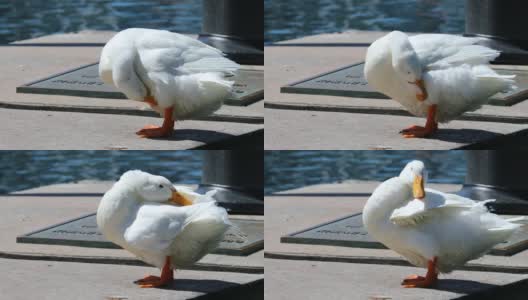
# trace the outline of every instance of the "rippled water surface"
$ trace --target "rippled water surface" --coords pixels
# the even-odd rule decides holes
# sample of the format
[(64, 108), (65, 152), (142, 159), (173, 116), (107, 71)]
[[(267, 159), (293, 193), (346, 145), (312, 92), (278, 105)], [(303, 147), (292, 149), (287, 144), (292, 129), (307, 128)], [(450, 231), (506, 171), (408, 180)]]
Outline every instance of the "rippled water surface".
[(418, 32), (462, 33), (464, 29), (464, 1), (460, 0), (264, 0), (265, 6), (265, 39), (267, 43), (321, 33), (344, 31), (348, 29), (373, 30), (382, 30), (386, 31), (395, 30)]
[[(265, 10), (265, 42), (272, 42), (320, 33), (342, 31), (349, 29), (376, 30), (391, 30), (396, 29), (407, 31), (460, 33), (464, 29), (464, 1), (460, 0), (264, 0)], [(202, 0), (140, 0), (136, 1), (88, 0), (51, 0), (47, 1), (35, 0), (0, 0), (0, 44), (53, 33), (72, 32), (86, 29), (99, 30), (120, 30), (131, 27), (140, 27), (166, 29), (186, 33), (196, 33), (201, 30), (202, 14)]]
[(0, 43), (5, 43), (53, 33), (72, 32), (86, 29), (97, 30), (120, 30), (131, 27), (139, 27), (165, 29), (185, 33), (200, 33), (202, 20), (202, 5), (200, 0), (138, 0), (122, 1), (100, 0), (49, 0), (45, 1), (37, 0), (5, 0), (0, 2)]
[(465, 154), (461, 151), (325, 151), (265, 151), (265, 193), (267, 194), (314, 184), (338, 182), (351, 179), (371, 180), (382, 181), (398, 175), (407, 162), (414, 159), (422, 160), (426, 165), (429, 176), (428, 181), (438, 183), (462, 183), (466, 174)]
[(200, 182), (202, 166), (202, 151), (84, 151), (0, 151), (0, 194), (51, 184), (70, 182), (88, 179), (93, 180), (117, 180), (126, 170), (139, 169), (151, 173), (164, 176), (176, 183), (196, 184)]
[[(139, 169), (164, 176), (176, 183), (196, 184), (200, 182), (202, 166), (202, 151), (0, 151), (0, 194), (57, 183), (73, 182), (81, 180), (117, 180), (121, 174), (130, 169)], [(429, 171), (429, 181), (440, 183), (462, 183), (465, 175), (465, 157), (463, 151), (285, 151), (265, 151), (265, 193), (271, 193), (314, 184), (336, 182), (352, 179), (371, 180), (383, 180), (397, 175), (409, 160), (419, 159), (424, 161)]]

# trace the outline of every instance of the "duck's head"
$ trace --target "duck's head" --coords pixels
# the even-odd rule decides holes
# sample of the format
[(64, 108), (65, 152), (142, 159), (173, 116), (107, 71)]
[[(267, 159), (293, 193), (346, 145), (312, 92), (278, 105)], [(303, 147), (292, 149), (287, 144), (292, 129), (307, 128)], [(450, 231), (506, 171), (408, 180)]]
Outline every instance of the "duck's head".
[(419, 101), (425, 101), (428, 96), (422, 76), (423, 76), (422, 66), (416, 53), (410, 42), (408, 37), (405, 33), (398, 31), (394, 31), (388, 34), (392, 58), (392, 65), (394, 70), (399, 78), (412, 89), (416, 91), (416, 99)]
[(425, 196), (425, 191), (424, 186), (427, 179), (427, 171), (423, 162), (416, 160), (409, 162), (401, 172), (399, 176), (403, 181), (411, 187), (414, 199), (424, 200)]
[(144, 202), (152, 202), (172, 204), (182, 206), (192, 205), (193, 203), (192, 199), (185, 194), (179, 192), (167, 178), (150, 174), (142, 171), (135, 170), (126, 172), (121, 178), (120, 181), (125, 181), (127, 184), (132, 186), (139, 195), (140, 200)]

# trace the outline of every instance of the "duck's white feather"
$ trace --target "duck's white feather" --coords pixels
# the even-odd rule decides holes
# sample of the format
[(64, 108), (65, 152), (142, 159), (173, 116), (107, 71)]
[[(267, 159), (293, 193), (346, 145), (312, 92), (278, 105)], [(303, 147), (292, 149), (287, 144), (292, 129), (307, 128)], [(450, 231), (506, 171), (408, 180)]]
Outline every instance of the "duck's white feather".
[(391, 52), (394, 43), (399, 43), (404, 32), (392, 32), (374, 42), (368, 49), (365, 64), (365, 76), (369, 84), (376, 89), (402, 104), (408, 111), (417, 116), (423, 117), (427, 116), (427, 109), (432, 104), (437, 104), (437, 112), (436, 116), (438, 122), (447, 122), (456, 118), (465, 112), (476, 110), (489, 101), (490, 97), (499, 92), (508, 91), (515, 88), (514, 76), (499, 75), (489, 67), (489, 62), (495, 59), (500, 53), (498, 51), (476, 44), (481, 38), (472, 38), (443, 34), (420, 34), (407, 38), (417, 56), (422, 70), (423, 78), (428, 95), (426, 101), (416, 101), (416, 90), (406, 83), (393, 68), (393, 59), (397, 59)]
[(97, 222), (100, 229), (106, 238), (134, 254), (144, 261), (162, 269), (167, 256), (171, 256), (171, 262), (174, 268), (184, 267), (194, 263), (216, 248), (227, 230), (232, 226), (225, 209), (217, 206), (216, 202), (212, 197), (214, 191), (201, 195), (186, 187), (180, 186), (175, 186), (177, 191), (192, 200), (196, 204), (185, 206), (177, 206), (145, 201), (141, 199), (136, 190), (136, 186), (148, 179), (149, 174), (139, 171), (129, 171), (104, 195), (97, 212)]
[(230, 223), (225, 210), (217, 206), (215, 202), (211, 201), (183, 207), (177, 207), (169, 205), (142, 205), (138, 211), (135, 220), (126, 230), (124, 236), (127, 244), (126, 248), (140, 257), (147, 262), (161, 268), (164, 263), (166, 256), (171, 256), (171, 261), (174, 267), (184, 267), (192, 264), (217, 247)]
[(230, 93), (233, 82), (225, 79), (225, 75), (234, 73), (240, 66), (234, 62), (226, 58), (221, 51), (189, 37), (180, 34), (159, 30), (132, 28), (120, 32), (111, 39), (104, 47), (101, 56), (99, 67), (100, 76), (105, 82), (113, 84), (131, 100), (142, 101), (149, 94), (155, 98), (159, 105), (158, 112), (162, 112), (165, 108), (174, 106), (174, 119), (179, 120), (198, 117), (210, 114), (219, 108)]
[(477, 202), (457, 195), (444, 193), (431, 189), (426, 189), (426, 197), (423, 202), (419, 200), (413, 200), (411, 186), (400, 177), (395, 177), (384, 182), (377, 187), (368, 201), (363, 211), (363, 221), (369, 233), (389, 248), (399, 253), (416, 266), (427, 267), (427, 262), (436, 256), (438, 260), (437, 268), (440, 272), (447, 273), (464, 264), (468, 261), (480, 257), (488, 251), (495, 245), (504, 241), (520, 226), (489, 212), (485, 205), (488, 201)]

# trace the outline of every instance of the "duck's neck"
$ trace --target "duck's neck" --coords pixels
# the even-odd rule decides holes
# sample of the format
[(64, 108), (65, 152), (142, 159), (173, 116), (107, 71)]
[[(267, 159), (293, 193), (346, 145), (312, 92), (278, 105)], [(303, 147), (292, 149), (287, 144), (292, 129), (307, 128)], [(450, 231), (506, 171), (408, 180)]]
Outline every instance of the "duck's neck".
[(388, 224), (390, 223), (389, 219), (394, 210), (401, 207), (412, 199), (412, 191), (411, 187), (398, 177), (394, 177), (381, 184), (374, 192), (367, 202), (363, 210), (363, 220), (369, 224), (365, 224), (369, 230), (374, 229), (382, 224)]
[(97, 222), (99, 227), (105, 235), (118, 236), (122, 236), (132, 219), (131, 216), (135, 215), (139, 206), (139, 197), (135, 191), (130, 189), (111, 188), (113, 189), (105, 194), (99, 206), (97, 213)]

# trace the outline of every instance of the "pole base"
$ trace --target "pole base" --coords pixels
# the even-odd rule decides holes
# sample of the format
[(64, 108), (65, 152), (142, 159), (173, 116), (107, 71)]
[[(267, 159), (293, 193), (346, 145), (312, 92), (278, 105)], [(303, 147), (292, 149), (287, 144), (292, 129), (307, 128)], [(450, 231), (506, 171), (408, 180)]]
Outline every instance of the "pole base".
[(496, 199), (496, 201), (486, 204), (486, 205), (490, 211), (497, 214), (510, 215), (528, 215), (528, 202), (524, 199), (518, 196), (490, 186), (470, 184), (465, 184), (460, 191), (455, 194), (472, 199), (476, 201), (482, 201), (490, 199)]
[(228, 58), (242, 65), (264, 65), (264, 51), (247, 42), (227, 36), (209, 34), (201, 33), (197, 39), (202, 42), (218, 49), (225, 53)]

